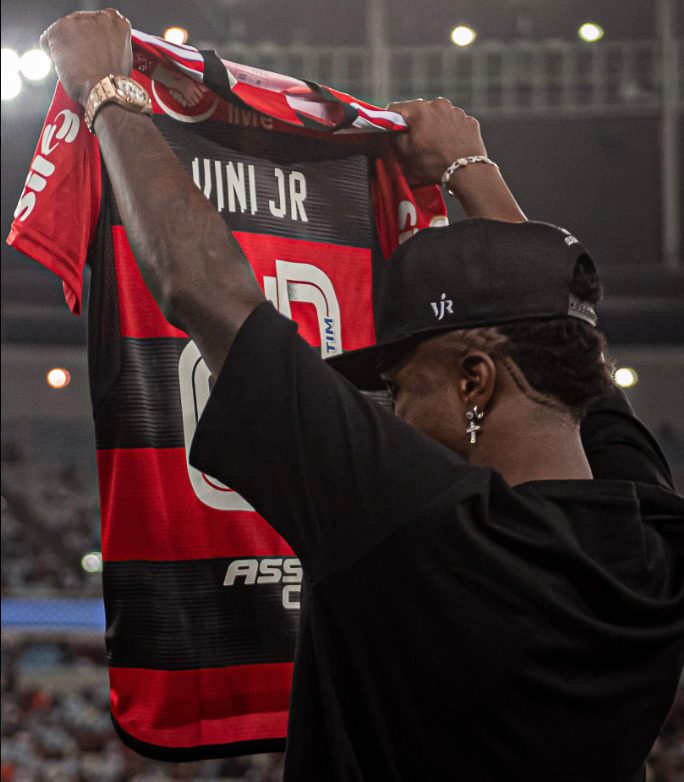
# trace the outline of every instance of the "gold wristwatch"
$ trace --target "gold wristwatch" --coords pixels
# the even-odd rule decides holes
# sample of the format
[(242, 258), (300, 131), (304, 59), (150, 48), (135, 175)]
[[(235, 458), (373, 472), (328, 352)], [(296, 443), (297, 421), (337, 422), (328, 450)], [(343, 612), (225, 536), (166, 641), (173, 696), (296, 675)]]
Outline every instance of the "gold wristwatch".
[(125, 109), (136, 113), (147, 114), (152, 114), (151, 101), (146, 90), (130, 77), (114, 75), (110, 74), (102, 79), (92, 88), (85, 106), (85, 121), (89, 130), (94, 133), (93, 124), (96, 116), (100, 109), (108, 103), (115, 103)]

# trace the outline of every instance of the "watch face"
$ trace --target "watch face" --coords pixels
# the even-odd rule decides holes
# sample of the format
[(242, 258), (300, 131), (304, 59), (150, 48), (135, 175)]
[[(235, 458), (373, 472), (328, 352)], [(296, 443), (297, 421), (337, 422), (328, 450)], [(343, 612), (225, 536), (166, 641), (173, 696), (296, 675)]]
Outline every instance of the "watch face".
[(117, 84), (117, 89), (119, 93), (127, 99), (139, 103), (145, 103), (148, 99), (146, 91), (134, 81), (129, 79), (124, 80), (119, 80)]

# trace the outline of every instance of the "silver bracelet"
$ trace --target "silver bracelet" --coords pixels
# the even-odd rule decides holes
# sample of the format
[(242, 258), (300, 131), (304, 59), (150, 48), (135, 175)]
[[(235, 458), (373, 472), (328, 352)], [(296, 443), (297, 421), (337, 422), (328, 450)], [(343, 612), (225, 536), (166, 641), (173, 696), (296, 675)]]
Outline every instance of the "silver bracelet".
[(488, 157), (483, 155), (473, 155), (459, 158), (452, 162), (443, 174), (441, 179), (442, 185), (446, 188), (450, 195), (454, 195), (448, 185), (449, 179), (453, 173), (471, 163), (483, 163), (495, 166), (498, 170), (498, 165)]

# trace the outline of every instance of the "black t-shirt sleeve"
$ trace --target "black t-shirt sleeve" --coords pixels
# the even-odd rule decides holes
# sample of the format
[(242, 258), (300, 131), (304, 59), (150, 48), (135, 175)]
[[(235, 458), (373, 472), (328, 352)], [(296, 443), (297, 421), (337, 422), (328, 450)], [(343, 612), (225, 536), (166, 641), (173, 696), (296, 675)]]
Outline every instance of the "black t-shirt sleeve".
[(446, 448), (419, 433), (364, 396), (323, 361), (317, 352), (298, 336), (296, 324), (282, 316), (268, 302), (259, 306), (244, 324), (236, 338), (197, 427), (190, 455), (192, 465), (237, 490), (288, 542), (300, 558), (309, 577), (315, 580), (350, 565), (397, 529), (418, 516), (443, 492), (450, 489), (459, 498), (481, 491), (491, 472), (485, 468), (469, 466)]
[(665, 457), (657, 443), (646, 427), (636, 418), (623, 392), (616, 387), (612, 396), (604, 398), (588, 413), (581, 425), (581, 436), (584, 448), (595, 478), (628, 480), (659, 485), (674, 491), (673, 479)]

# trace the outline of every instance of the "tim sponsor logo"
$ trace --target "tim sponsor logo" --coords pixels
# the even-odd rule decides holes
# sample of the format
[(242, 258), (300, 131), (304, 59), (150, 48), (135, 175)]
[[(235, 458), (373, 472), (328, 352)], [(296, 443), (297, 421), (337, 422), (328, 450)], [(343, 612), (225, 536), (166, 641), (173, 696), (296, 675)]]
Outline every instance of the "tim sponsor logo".
[(321, 342), (321, 354), (325, 358), (342, 352), (341, 314), (339, 302), (332, 281), (322, 269), (312, 264), (277, 259), (275, 263), (275, 276), (264, 276), (264, 291), (267, 298), (272, 301), (278, 310), (287, 317), (292, 318), (291, 302), (306, 302), (315, 308)]
[(222, 584), (227, 587), (242, 586), (253, 586), (267, 584), (283, 584), (282, 604), (285, 609), (296, 610), (300, 608), (300, 598), (302, 575), (302, 569), (299, 559), (278, 557), (261, 559), (251, 558), (233, 560), (228, 567)]

